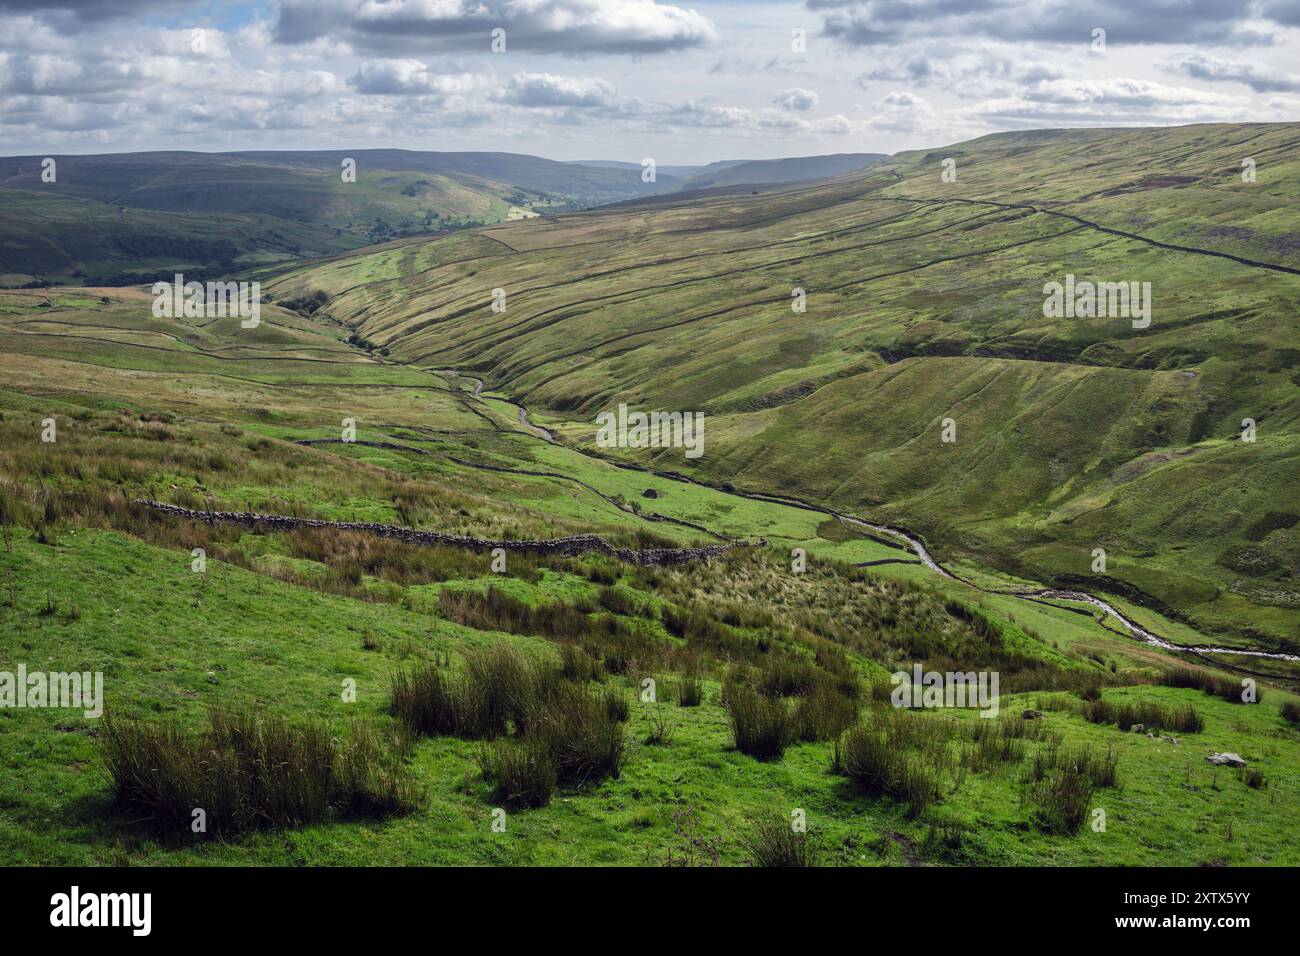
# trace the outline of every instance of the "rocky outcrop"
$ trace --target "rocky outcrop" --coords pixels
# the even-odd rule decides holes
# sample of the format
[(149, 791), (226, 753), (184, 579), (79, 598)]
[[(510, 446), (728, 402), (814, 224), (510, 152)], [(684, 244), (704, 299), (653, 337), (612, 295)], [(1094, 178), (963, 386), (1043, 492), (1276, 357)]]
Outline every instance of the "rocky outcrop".
[(135, 504), (188, 520), (241, 525), (267, 531), (290, 531), (302, 528), (318, 528), (363, 533), (425, 546), (444, 545), (470, 548), (481, 552), (496, 548), (525, 553), (569, 556), (593, 552), (603, 553), (630, 563), (644, 565), (675, 565), (715, 557), (736, 548), (766, 546), (766, 539), (760, 539), (756, 542), (740, 541), (700, 547), (635, 549), (613, 546), (600, 535), (586, 534), (539, 540), (494, 540), (370, 522), (343, 522), (250, 512), (208, 511), (192, 509), (146, 499), (132, 499)]

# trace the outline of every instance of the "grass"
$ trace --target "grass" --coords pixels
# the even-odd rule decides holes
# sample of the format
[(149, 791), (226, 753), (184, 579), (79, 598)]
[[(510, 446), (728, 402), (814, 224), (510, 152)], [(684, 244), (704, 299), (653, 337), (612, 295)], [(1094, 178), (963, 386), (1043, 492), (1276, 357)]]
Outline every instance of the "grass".
[(751, 831), (744, 841), (745, 847), (752, 857), (753, 865), (761, 867), (812, 867), (817, 865), (818, 856), (815, 846), (804, 830), (797, 830), (790, 820), (764, 817), (753, 823)]
[[(258, 838), (170, 843), (118, 836), (93, 807), (110, 795), (108, 777), (97, 772), (97, 745), (80, 720), (51, 710), (7, 711), (2, 717), (5, 759), (22, 769), (0, 781), (0, 823), (6, 861), (157, 862), (431, 861), (479, 863), (664, 862), (681, 848), (672, 813), (683, 806), (695, 808), (697, 839), (721, 839), (721, 862), (749, 862), (741, 838), (777, 792), (808, 813), (809, 830), (823, 847), (838, 847), (823, 863), (880, 864), (874, 837), (885, 828), (923, 843), (928, 824), (891, 800), (847, 799), (830, 771), (832, 743), (794, 743), (779, 761), (759, 761), (735, 750), (718, 683), (702, 678), (707, 697), (697, 708), (672, 707), (673, 734), (667, 745), (633, 747), (614, 776), (511, 818), (506, 834), (485, 839), (497, 791), (481, 777), (478, 741), (424, 735), (411, 748), (409, 768), (427, 794), (422, 809), (357, 833), (332, 822), (295, 829), (292, 845)], [(393, 604), (370, 604), (257, 576), (213, 561), (197, 619), (192, 604), (199, 593), (184, 551), (163, 549), (112, 532), (66, 531), (55, 550), (20, 533), (4, 564), (16, 572), (18, 608), (0, 610), (32, 646), (70, 668), (104, 670), (108, 696), (149, 724), (174, 718), (192, 735), (204, 732), (208, 705), (233, 707), (253, 700), (285, 720), (387, 721), (391, 672), (427, 658), (457, 662), (467, 653), (503, 644), (560, 661), (553, 644), (535, 638), (477, 631)], [(1270, 780), (1269, 790), (1254, 790), (1212, 770), (1193, 751), (1050, 710), (1041, 722), (1070, 750), (1115, 748), (1124, 789), (1107, 791), (1108, 836), (1084, 830), (1064, 847), (1014, 828), (1027, 819), (1016, 774), (969, 773), (958, 791), (943, 794), (943, 812), (967, 827), (965, 861), (1057, 863), (1294, 862), (1288, 820), (1295, 815), (1300, 766), (1276, 703), (1244, 707), (1175, 687), (1106, 690), (1106, 694), (1149, 694), (1165, 703), (1197, 701), (1207, 723), (1197, 747), (1241, 751)], [(87, 595), (79, 623), (37, 616), (47, 589)], [(651, 728), (650, 717), (632, 708), (627, 737), (641, 740)], [(339, 680), (346, 674), (357, 680), (357, 704), (341, 703)], [(1229, 845), (1213, 822), (1233, 817), (1236, 837)], [(382, 639), (379, 651), (364, 651), (360, 640), (367, 631)], [(1024, 767), (1043, 743), (1027, 740)], [(908, 712), (899, 722), (937, 719)], [(168, 582), (166, 589), (142, 587), (143, 581)], [(1016, 700), (1006, 699), (1007, 713), (1018, 713)], [(957, 714), (960, 724), (987, 721)]]
[(414, 779), (370, 724), (356, 724), (351, 739), (340, 743), (322, 724), (310, 722), (296, 728), (275, 717), (264, 719), (213, 709), (206, 733), (191, 735), (176, 724), (108, 715), (102, 723), (101, 753), (113, 786), (115, 801), (136, 825), (142, 823), (176, 840), (184, 831), (228, 839), (260, 829), (298, 828), (321, 823), (330, 816), (382, 818), (415, 811), (419, 803)]

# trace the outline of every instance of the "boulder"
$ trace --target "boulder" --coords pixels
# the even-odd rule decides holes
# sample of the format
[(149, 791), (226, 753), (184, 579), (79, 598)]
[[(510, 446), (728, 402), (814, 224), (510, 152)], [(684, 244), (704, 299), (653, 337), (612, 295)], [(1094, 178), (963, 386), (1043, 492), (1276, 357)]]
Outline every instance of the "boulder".
[(1215, 765), (1241, 768), (1247, 766), (1247, 762), (1236, 753), (1228, 752), (1223, 753), (1213, 753), (1206, 758), (1208, 762)]
[(1139, 733), (1144, 732), (1145, 728), (1144, 724), (1133, 724), (1130, 731), (1134, 733)]
[(1022, 719), (1030, 720), (1043, 718), (1044, 715), (1042, 711), (1031, 709), (1025, 709), (1022, 714)]

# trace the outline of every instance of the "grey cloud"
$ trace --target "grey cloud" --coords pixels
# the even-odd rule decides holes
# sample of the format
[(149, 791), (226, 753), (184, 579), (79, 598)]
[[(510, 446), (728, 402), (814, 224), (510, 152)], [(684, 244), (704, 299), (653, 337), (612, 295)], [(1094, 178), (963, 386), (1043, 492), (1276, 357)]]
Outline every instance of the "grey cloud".
[(874, 67), (856, 78), (857, 85), (864, 88), (873, 82), (902, 82), (915, 86), (933, 86), (942, 84), (966, 88), (972, 85), (977, 87), (1001, 83), (1032, 84), (1065, 76), (1064, 68), (1042, 60), (1026, 59), (1022, 52), (1016, 57), (986, 50), (969, 51), (946, 44), (932, 49), (915, 49), (882, 56)]
[(1171, 64), (1166, 64), (1165, 68), (1198, 79), (1212, 81), (1227, 81), (1243, 83), (1257, 92), (1300, 92), (1300, 76), (1289, 74), (1251, 63), (1226, 60), (1200, 53), (1185, 56)]
[(698, 12), (653, 0), (536, 0), (528, 5), (508, 0), (448, 0), (438, 3), (377, 4), (362, 0), (281, 0), (272, 32), (277, 43), (301, 44), (325, 37), (344, 40), (363, 52), (377, 55), (424, 52), (430, 49), (489, 52), (493, 28), (505, 29), (507, 50), (565, 54), (613, 53), (646, 54), (700, 47), (711, 43), (718, 37), (713, 23)]
[(792, 88), (780, 92), (773, 99), (773, 103), (785, 110), (795, 112), (804, 112), (815, 108), (818, 104), (820, 98), (816, 92), (800, 88)]
[(1241, 45), (1269, 43), (1273, 36), (1250, 27), (1253, 18), (1279, 26), (1295, 23), (1297, 0), (1134, 0), (901, 0), (807, 0), (807, 7), (823, 16), (823, 33), (854, 45), (881, 46), (916, 38), (949, 37), (1087, 45), (1096, 26), (1106, 30), (1108, 44), (1130, 43), (1168, 44), (1194, 42)]

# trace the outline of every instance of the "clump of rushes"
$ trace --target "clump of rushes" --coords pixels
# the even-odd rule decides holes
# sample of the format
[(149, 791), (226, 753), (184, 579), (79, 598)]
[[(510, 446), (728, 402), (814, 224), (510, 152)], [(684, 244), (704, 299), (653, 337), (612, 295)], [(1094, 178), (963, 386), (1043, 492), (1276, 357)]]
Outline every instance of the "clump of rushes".
[(856, 700), (842, 693), (832, 683), (823, 681), (816, 684), (810, 692), (796, 700), (793, 717), (794, 734), (797, 739), (803, 741), (833, 741), (858, 720), (858, 704)]
[(733, 685), (728, 687), (726, 697), (735, 746), (741, 752), (761, 760), (776, 760), (782, 757), (785, 749), (793, 739), (793, 723), (790, 712), (783, 699), (770, 700), (747, 687)]
[(1029, 788), (1029, 793), (1035, 805), (1034, 815), (1041, 828), (1050, 833), (1069, 835), (1077, 833), (1087, 816), (1094, 789), (1093, 781), (1087, 773), (1073, 767), (1068, 767)]
[(547, 742), (539, 736), (533, 735), (518, 740), (505, 738), (481, 746), (479, 761), (483, 778), (492, 783), (494, 798), (505, 805), (517, 808), (540, 807), (549, 804), (558, 782), (558, 773), (556, 764)]
[(1151, 701), (1141, 701), (1133, 703), (1118, 703), (1101, 699), (1093, 701), (1079, 701), (1067, 699), (1049, 699), (1044, 702), (1046, 709), (1067, 710), (1079, 714), (1091, 723), (1102, 724), (1112, 724), (1122, 731), (1129, 731), (1138, 724), (1149, 731), (1158, 729), (1186, 733), (1200, 732), (1204, 726), (1203, 718), (1192, 705), (1164, 705)]
[(870, 796), (887, 796), (907, 806), (909, 816), (917, 817), (942, 798), (942, 774), (951, 763), (947, 753), (947, 738), (953, 731), (938, 720), (911, 716), (893, 709), (876, 709), (869, 712), (864, 723), (851, 728), (837, 741), (833, 756), (832, 769), (849, 777), (860, 792)]
[(816, 847), (805, 831), (796, 831), (789, 820), (778, 815), (762, 816), (751, 824), (749, 833), (741, 840), (754, 865), (761, 867), (813, 867), (817, 865)]
[(293, 727), (281, 720), (212, 710), (206, 732), (189, 733), (173, 722), (151, 722), (108, 713), (101, 724), (100, 751), (113, 785), (115, 801), (138, 820), (146, 821), (163, 832), (191, 834), (195, 808), (204, 810), (205, 836), (230, 836), (255, 830), (303, 827), (326, 819), (333, 814), (379, 818), (411, 812), (419, 802), (416, 786), (397, 749), (368, 724), (356, 723), (349, 739), (338, 741), (317, 721)]
[(467, 655), (463, 670), (455, 672), (424, 663), (393, 676), (391, 711), (413, 734), (448, 735), (489, 741), (480, 750), (479, 763), (484, 779), (493, 784), (495, 798), (517, 807), (545, 806), (558, 785), (578, 786), (588, 782), (620, 774), (625, 755), (625, 724), (630, 713), (626, 694), (612, 687), (594, 691), (585, 683), (565, 679), (565, 673), (581, 671), (581, 659), (570, 656), (569, 665), (557, 668), (505, 645)]
[(1285, 720), (1294, 725), (1300, 725), (1300, 705), (1292, 701), (1285, 701), (1281, 707), (1281, 715)]
[(699, 675), (698, 666), (692, 662), (685, 669), (680, 679), (678, 689), (678, 705), (684, 707), (695, 707), (701, 704), (703, 697), (703, 683)]
[[(1167, 686), (1181, 688), (1195, 688), (1230, 703), (1243, 703), (1247, 701), (1242, 681), (1214, 674), (1202, 668), (1182, 667), (1164, 671), (1161, 676), (1161, 682)], [(1257, 688), (1252, 702), (1262, 702), (1262, 695)]]

